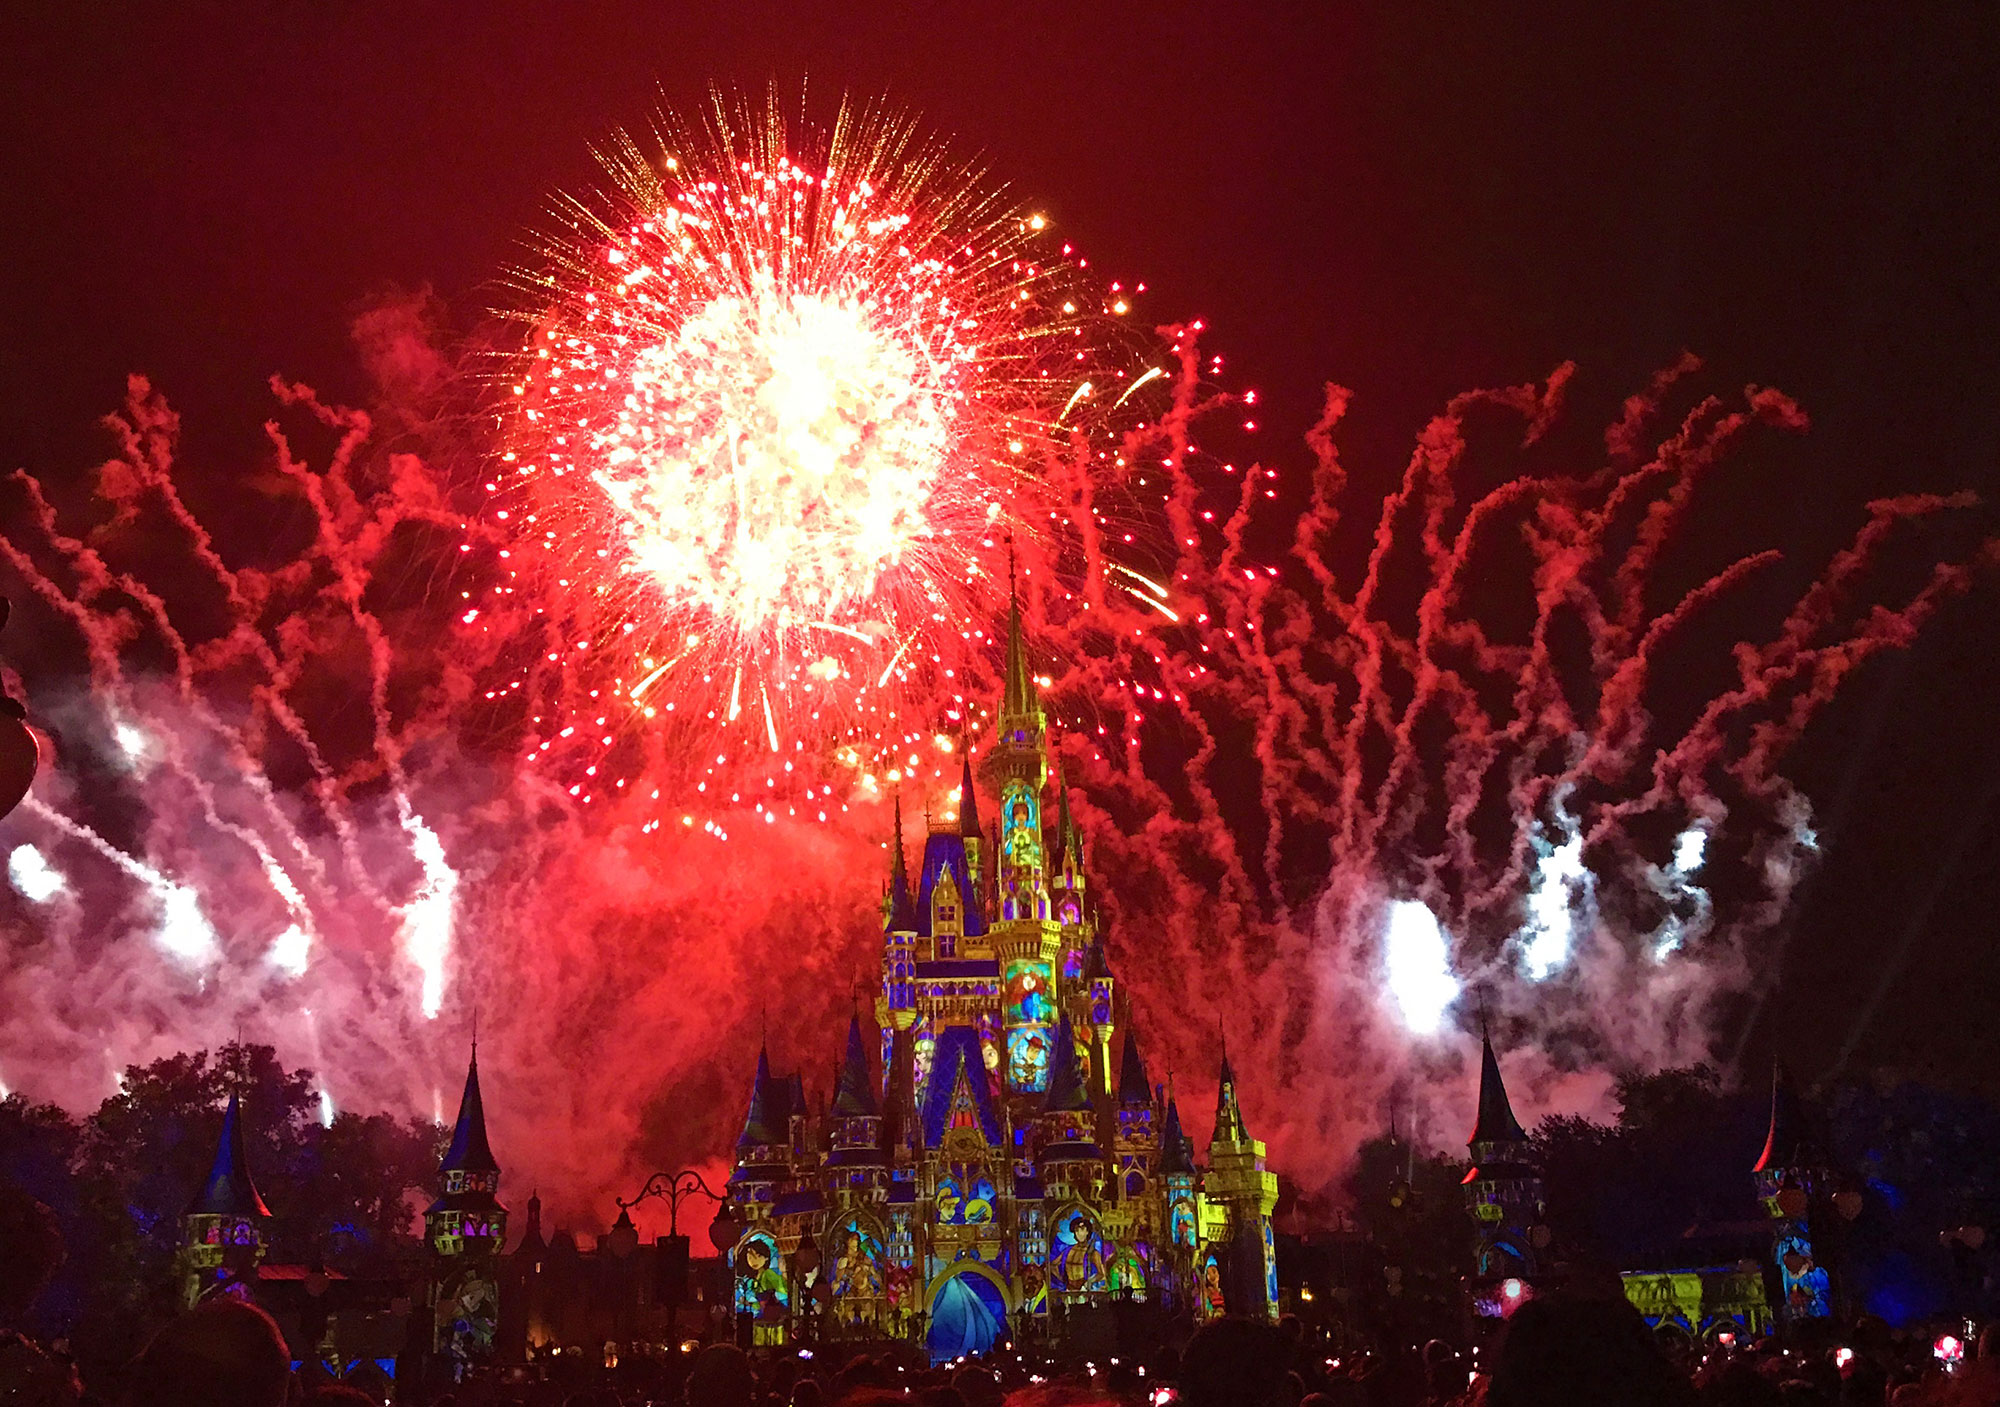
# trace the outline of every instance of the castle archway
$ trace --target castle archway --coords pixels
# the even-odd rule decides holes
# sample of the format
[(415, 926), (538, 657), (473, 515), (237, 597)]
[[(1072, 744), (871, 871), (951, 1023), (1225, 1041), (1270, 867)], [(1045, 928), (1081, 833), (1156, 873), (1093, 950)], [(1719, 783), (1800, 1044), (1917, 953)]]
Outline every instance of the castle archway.
[(986, 1264), (970, 1259), (953, 1264), (933, 1281), (927, 1292), (928, 1317), (927, 1346), (933, 1363), (989, 1353), (1006, 1335), (1010, 1303), (1006, 1282)]

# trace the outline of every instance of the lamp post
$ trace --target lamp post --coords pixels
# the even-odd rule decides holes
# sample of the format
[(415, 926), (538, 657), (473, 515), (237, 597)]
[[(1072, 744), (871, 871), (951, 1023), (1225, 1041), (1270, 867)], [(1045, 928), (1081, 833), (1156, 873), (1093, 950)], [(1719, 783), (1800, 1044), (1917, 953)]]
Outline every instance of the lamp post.
[(618, 1238), (611, 1249), (622, 1261), (637, 1248), (637, 1233), (629, 1215), (630, 1208), (654, 1196), (668, 1201), (670, 1215), (669, 1232), (656, 1240), (656, 1301), (665, 1307), (670, 1324), (677, 1326), (679, 1308), (685, 1296), (685, 1280), (688, 1263), (687, 1240), (678, 1230), (679, 1204), (690, 1196), (703, 1196), (720, 1204), (709, 1234), (719, 1252), (726, 1254), (735, 1241), (735, 1228), (728, 1221), (724, 1197), (710, 1189), (697, 1171), (684, 1169), (674, 1173), (654, 1172), (634, 1197), (616, 1199), (621, 1212), (611, 1234)]
[(670, 1235), (678, 1235), (677, 1217), (680, 1203), (686, 1197), (699, 1194), (719, 1203), (725, 1200), (723, 1196), (712, 1191), (697, 1172), (685, 1169), (674, 1173), (654, 1172), (639, 1192), (631, 1199), (616, 1199), (625, 1223), (629, 1225), (629, 1208), (652, 1197), (662, 1197), (668, 1201), (670, 1210)]

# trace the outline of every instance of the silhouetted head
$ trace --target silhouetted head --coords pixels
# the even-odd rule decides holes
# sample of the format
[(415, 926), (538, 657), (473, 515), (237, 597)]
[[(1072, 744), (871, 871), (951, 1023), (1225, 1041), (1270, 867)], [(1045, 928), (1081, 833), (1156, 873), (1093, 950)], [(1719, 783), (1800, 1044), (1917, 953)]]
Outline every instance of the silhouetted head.
[(1626, 1301), (1556, 1295), (1529, 1301), (1513, 1314), (1496, 1348), (1486, 1407), (1592, 1407), (1616, 1402), (1626, 1407), (1691, 1407), (1695, 1400), (1692, 1385), (1672, 1366), (1639, 1313)]
[(134, 1364), (128, 1392), (130, 1407), (284, 1407), (291, 1377), (290, 1352), (274, 1321), (263, 1311), (243, 1301), (225, 1298), (208, 1301), (161, 1329)]
[(1287, 1361), (1279, 1331), (1267, 1323), (1241, 1319), (1220, 1319), (1203, 1326), (1188, 1343), (1182, 1359), (1181, 1400), (1185, 1407), (1277, 1407), (1283, 1403)]
[(685, 1384), (684, 1395), (688, 1407), (750, 1407), (755, 1397), (755, 1381), (749, 1357), (734, 1344), (711, 1344), (696, 1355)]

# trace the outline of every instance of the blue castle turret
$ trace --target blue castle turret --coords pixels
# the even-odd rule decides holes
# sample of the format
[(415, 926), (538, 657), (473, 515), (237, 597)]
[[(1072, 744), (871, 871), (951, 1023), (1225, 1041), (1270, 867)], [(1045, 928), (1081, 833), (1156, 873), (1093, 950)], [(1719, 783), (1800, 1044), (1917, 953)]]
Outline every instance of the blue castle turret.
[(489, 1142), (475, 1046), (470, 1057), (461, 1102), (450, 1142), (439, 1164), (440, 1193), (425, 1211), (426, 1239), (430, 1248), (429, 1305), (435, 1332), (433, 1350), (441, 1363), (452, 1365), (451, 1377), (492, 1356), (499, 1313), (498, 1257), (506, 1244), (507, 1210), (497, 1197), (501, 1171)]
[(184, 1302), (191, 1306), (212, 1294), (233, 1292), (252, 1283), (266, 1252), (263, 1234), (272, 1216), (253, 1180), (245, 1145), (241, 1101), (234, 1092), (229, 1097), (210, 1170), (182, 1217), (181, 1254)]

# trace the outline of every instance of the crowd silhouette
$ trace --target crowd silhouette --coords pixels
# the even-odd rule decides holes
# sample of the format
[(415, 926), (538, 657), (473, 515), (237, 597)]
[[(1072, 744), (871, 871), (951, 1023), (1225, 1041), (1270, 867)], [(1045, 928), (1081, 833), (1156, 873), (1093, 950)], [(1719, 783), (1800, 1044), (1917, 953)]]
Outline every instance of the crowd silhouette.
[(1979, 1335), (1956, 1364), (1940, 1360), (1933, 1345), (1864, 1321), (1810, 1349), (1779, 1336), (1675, 1353), (1619, 1295), (1574, 1289), (1525, 1304), (1482, 1351), (1466, 1352), (1440, 1341), (1328, 1359), (1297, 1321), (1216, 1320), (1197, 1329), (1179, 1349), (1132, 1360), (1058, 1364), (1018, 1353), (936, 1366), (905, 1358), (896, 1351), (749, 1352), (721, 1343), (567, 1372), (477, 1371), (452, 1385), (376, 1384), (371, 1391), (298, 1372), (277, 1323), (250, 1303), (224, 1298), (203, 1304), (164, 1327), (139, 1354), (110, 1398), (87, 1394), (63, 1357), (16, 1335), (0, 1339), (0, 1402), (10, 1407), (296, 1407), (383, 1407), (775, 1407), (1328, 1407), (2000, 1407), (2000, 1324)]

